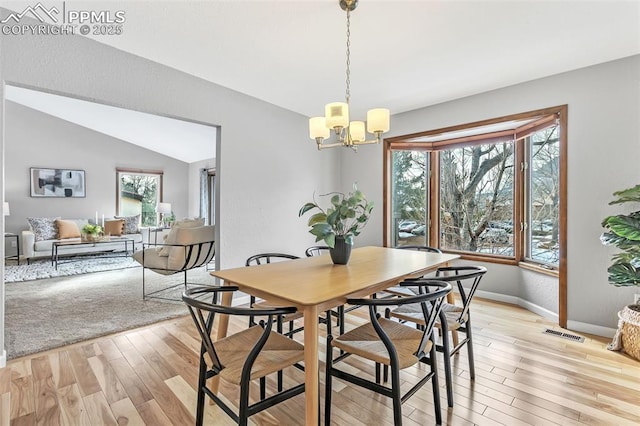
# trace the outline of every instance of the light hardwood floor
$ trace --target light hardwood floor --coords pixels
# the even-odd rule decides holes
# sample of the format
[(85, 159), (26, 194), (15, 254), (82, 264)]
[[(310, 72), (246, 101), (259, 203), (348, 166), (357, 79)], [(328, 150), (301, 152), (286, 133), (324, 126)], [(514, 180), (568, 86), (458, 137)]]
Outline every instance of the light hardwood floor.
[[(640, 424), (640, 363), (622, 354), (606, 350), (607, 339), (587, 335), (584, 344), (541, 333), (545, 327), (559, 328), (535, 314), (514, 306), (477, 299), (472, 307), (475, 337), (476, 380), (469, 380), (466, 350), (454, 362), (455, 408), (447, 408), (442, 369), (440, 375), (443, 423), (451, 425), (600, 424), (615, 425)], [(194, 422), (199, 341), (190, 318), (185, 317), (142, 328), (10, 361), (6, 368), (0, 369), (0, 425), (60, 424), (65, 425), (188, 425)], [(335, 380), (332, 423), (342, 425), (392, 425), (393, 421), (390, 400), (368, 391), (343, 384)], [(304, 418), (304, 396), (300, 395), (252, 418), (254, 424), (300, 425)], [(427, 385), (403, 405), (404, 425), (434, 424), (431, 385)], [(232, 425), (231, 420), (215, 406), (207, 405), (206, 421), (208, 425)], [(365, 321), (363, 309), (348, 314), (348, 328)], [(355, 360), (350, 364), (363, 375), (372, 376), (373, 366)], [(220, 392), (233, 402), (236, 397), (235, 387), (222, 383)], [(302, 373), (294, 369), (285, 376), (289, 384), (304, 380)], [(408, 388), (414, 379), (415, 370), (409, 369), (403, 373), (404, 386)], [(232, 321), (230, 333), (246, 324)]]

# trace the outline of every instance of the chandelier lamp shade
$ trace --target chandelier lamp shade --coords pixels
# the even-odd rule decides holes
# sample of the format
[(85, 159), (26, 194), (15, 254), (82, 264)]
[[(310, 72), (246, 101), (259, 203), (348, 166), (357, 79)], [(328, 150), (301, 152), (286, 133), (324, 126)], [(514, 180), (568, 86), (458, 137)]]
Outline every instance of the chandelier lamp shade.
[[(382, 108), (371, 109), (367, 112), (366, 123), (362, 121), (350, 121), (349, 107), (350, 97), (350, 14), (357, 6), (359, 0), (339, 0), (340, 7), (347, 13), (346, 54), (346, 85), (345, 102), (333, 102), (325, 105), (325, 116), (309, 118), (309, 136), (316, 141), (318, 150), (340, 146), (352, 148), (356, 152), (358, 145), (381, 143), (382, 135), (390, 129), (390, 113), (388, 109)], [(366, 132), (374, 135), (374, 139), (366, 140)], [(332, 131), (335, 137), (335, 141), (329, 141)]]

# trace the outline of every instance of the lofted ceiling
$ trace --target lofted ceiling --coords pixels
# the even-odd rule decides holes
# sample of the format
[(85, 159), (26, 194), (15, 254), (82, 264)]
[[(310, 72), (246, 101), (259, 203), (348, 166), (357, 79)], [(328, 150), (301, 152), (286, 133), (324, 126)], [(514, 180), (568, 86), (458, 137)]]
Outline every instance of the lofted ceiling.
[(160, 116), (47, 93), (13, 86), (7, 86), (5, 95), (6, 99), (81, 126), (188, 163), (214, 158), (216, 145), (217, 131), (215, 127)]
[[(361, 0), (351, 16), (351, 105), (353, 119), (364, 119), (365, 111), (374, 107), (387, 107), (394, 114), (633, 55), (640, 54), (640, 1), (626, 0), (410, 0)], [(89, 36), (97, 41), (165, 65), (307, 116), (322, 115), (327, 102), (345, 100), (346, 13), (339, 8), (338, 0), (313, 0), (103, 1), (68, 1), (75, 9), (124, 11), (126, 20), (122, 25), (123, 33), (116, 36)], [(19, 3), (10, 9), (18, 10), (26, 3)]]

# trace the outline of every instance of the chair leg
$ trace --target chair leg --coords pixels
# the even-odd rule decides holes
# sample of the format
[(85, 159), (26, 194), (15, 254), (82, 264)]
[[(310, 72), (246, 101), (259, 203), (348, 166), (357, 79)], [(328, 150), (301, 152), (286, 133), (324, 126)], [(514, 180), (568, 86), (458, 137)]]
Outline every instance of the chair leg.
[[(280, 370), (277, 373), (277, 386), (278, 392), (281, 392), (283, 388), (283, 372), (284, 371)], [(283, 330), (282, 317), (280, 316), (279, 315), (276, 321), (276, 329), (279, 334), (283, 334)]]
[(381, 364), (377, 362), (375, 364), (375, 382), (378, 384), (380, 384), (381, 373), (380, 368), (381, 370)]
[(339, 331), (340, 335), (344, 334), (345, 330), (345, 319), (344, 306), (340, 305), (342, 306), (337, 307), (338, 311)]
[(393, 406), (394, 416), (394, 426), (402, 426), (402, 421), (401, 394), (399, 374), (399, 368), (396, 366), (390, 365), (391, 373), (391, 381)]
[(261, 377), (259, 380), (260, 392), (260, 400), (264, 400), (266, 397), (266, 379), (265, 377)]
[(143, 299), (144, 301), (146, 296), (145, 279), (145, 269), (143, 265), (142, 271), (142, 275), (143, 275), (142, 279), (143, 295)]
[(332, 347), (331, 343), (334, 338), (330, 335), (327, 336), (326, 349), (325, 376), (325, 426), (330, 426), (331, 412), (332, 384), (332, 377), (331, 373), (333, 361), (332, 356)]
[(472, 380), (475, 379), (475, 368), (473, 352), (472, 332), (471, 329), (470, 319), (467, 319), (465, 326), (466, 337), (467, 342), (466, 342), (468, 353), (469, 365), (470, 377)]
[(442, 340), (442, 348), (444, 363), (445, 378), (447, 397), (447, 402), (449, 407), (453, 407), (453, 391), (452, 378), (451, 355), (451, 347), (449, 342), (449, 338), (448, 327), (446, 321), (441, 320)]
[(238, 412), (238, 424), (241, 426), (248, 426), (248, 419), (249, 397), (249, 391), (250, 381), (246, 383), (242, 382), (241, 381), (240, 385), (239, 411)]
[[(438, 376), (436, 354), (436, 344), (435, 339), (432, 333), (431, 339), (433, 344), (430, 353), (430, 363), (431, 371), (433, 375), (431, 379), (432, 383), (432, 389), (434, 401), (434, 406), (436, 421), (438, 425), (442, 424), (442, 419), (440, 397)], [(450, 387), (447, 387), (447, 392), (449, 392)]]
[(203, 389), (206, 385), (206, 365), (204, 359), (204, 347), (201, 351), (198, 382), (197, 405), (196, 422), (196, 426), (203, 426), (204, 408), (205, 394)]

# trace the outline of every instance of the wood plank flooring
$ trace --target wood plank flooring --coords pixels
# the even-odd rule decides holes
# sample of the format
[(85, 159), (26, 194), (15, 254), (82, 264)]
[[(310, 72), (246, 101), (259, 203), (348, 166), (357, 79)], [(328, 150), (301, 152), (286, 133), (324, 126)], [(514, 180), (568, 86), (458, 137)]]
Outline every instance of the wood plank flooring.
[[(638, 425), (640, 421), (640, 363), (621, 353), (606, 351), (607, 339), (586, 335), (584, 344), (541, 333), (545, 327), (560, 329), (544, 319), (519, 307), (478, 299), (473, 304), (476, 380), (470, 381), (465, 349), (454, 360), (454, 408), (447, 408), (443, 370), (439, 371), (444, 425)], [(199, 342), (196, 331), (189, 316), (10, 361), (6, 368), (0, 369), (0, 425), (188, 425), (194, 423)], [(336, 380), (334, 384), (332, 423), (338, 425), (393, 425), (393, 415), (390, 400)], [(304, 396), (300, 395), (253, 417), (252, 425), (300, 425), (304, 418)], [(434, 424), (431, 386), (427, 385), (403, 405), (404, 425)], [(205, 423), (209, 425), (229, 425), (234, 423), (215, 405), (207, 405)], [(373, 366), (352, 357), (349, 367), (362, 376), (372, 377)], [(348, 313), (347, 329), (366, 321), (364, 309)], [(237, 392), (234, 386), (221, 382), (220, 391), (228, 401), (236, 401)], [(411, 368), (402, 373), (403, 386), (406, 390), (414, 383), (418, 370)], [(293, 369), (286, 372), (286, 385), (304, 381), (303, 373)], [(244, 322), (231, 321), (230, 333), (245, 327)], [(320, 346), (324, 347), (324, 333), (321, 332)]]

